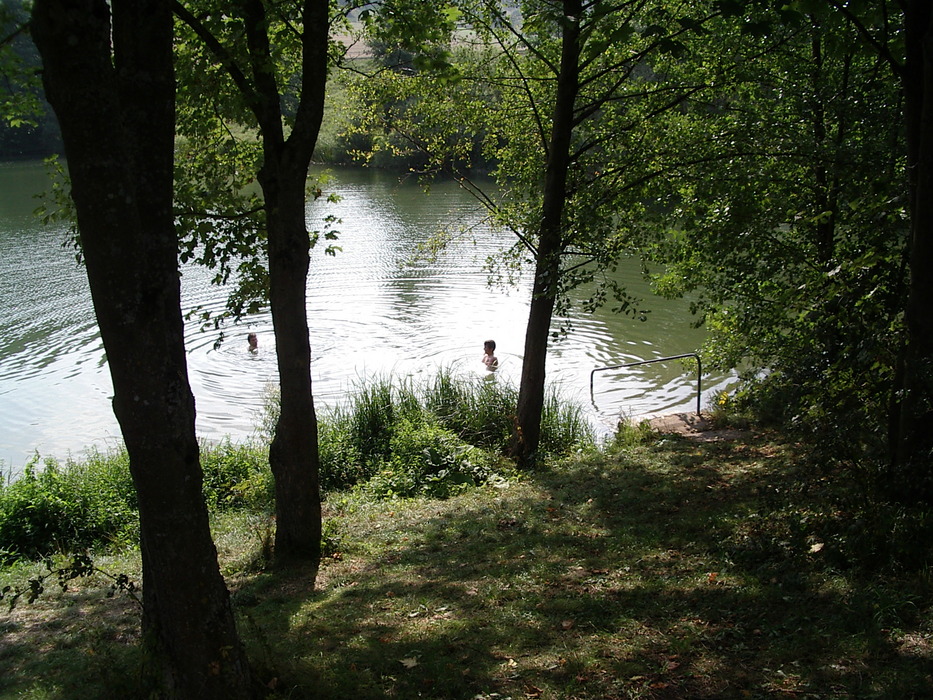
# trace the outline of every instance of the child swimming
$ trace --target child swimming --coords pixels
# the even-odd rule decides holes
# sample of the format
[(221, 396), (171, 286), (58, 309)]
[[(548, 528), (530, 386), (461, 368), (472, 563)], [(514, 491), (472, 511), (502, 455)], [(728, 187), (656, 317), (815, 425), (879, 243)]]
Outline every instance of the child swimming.
[(484, 342), (484, 351), (483, 362), (488, 371), (494, 371), (498, 366), (498, 360), (495, 355), (496, 344), (494, 340), (488, 340)]

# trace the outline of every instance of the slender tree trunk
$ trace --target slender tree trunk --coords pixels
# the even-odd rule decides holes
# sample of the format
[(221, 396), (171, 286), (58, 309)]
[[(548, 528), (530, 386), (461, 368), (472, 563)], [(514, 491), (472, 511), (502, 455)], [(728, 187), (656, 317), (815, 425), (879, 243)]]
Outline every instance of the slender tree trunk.
[(37, 0), (33, 13), (33, 33), (43, 59), (45, 90), (61, 124), (81, 240), (92, 296), (113, 382), (114, 409), (123, 433), (139, 503), (144, 582), (144, 631), (162, 660), (167, 692), (180, 697), (244, 698), (250, 695), (249, 670), (237, 636), (228, 593), (219, 571), (202, 494), (194, 402), (188, 383), (172, 203), (174, 108), (171, 7), (165, 0)]
[(307, 166), (294, 166), (290, 173), (284, 165), (275, 166), (267, 162), (260, 179), (263, 189), (267, 215), (271, 310), (277, 346), (277, 356), (280, 385), (280, 413), (270, 450), (270, 464), (275, 480), (276, 514), (275, 560), (277, 567), (303, 563), (316, 567), (320, 558), (321, 516), (318, 474), (319, 460), (316, 417), (310, 380), (310, 349), (306, 305), (306, 294), (310, 241), (305, 222), (305, 197)]
[(306, 301), (310, 240), (305, 219), (307, 173), (322, 121), (327, 70), (327, 47), (329, 28), (327, 0), (305, 0), (302, 6), (302, 79), (300, 100), (291, 134), (285, 139), (279, 89), (272, 66), (273, 58), (263, 0), (245, 0), (244, 7), (248, 42), (257, 99), (253, 107), (263, 134), (264, 162), (259, 176), (267, 218), (271, 313), (276, 337), (280, 390), (280, 413), (270, 450), (270, 466), (275, 479), (276, 511), (275, 561), (277, 566), (310, 565), (315, 571), (320, 558), (321, 519), (317, 422), (311, 384), (310, 347)]
[(579, 25), (582, 9), (580, 0), (563, 0), (564, 15), (560, 70), (549, 138), (535, 276), (525, 341), (522, 373), (511, 453), (518, 461), (526, 464), (534, 461), (539, 444), (545, 391), (547, 346), (553, 312), (559, 290), (561, 255), (563, 251), (563, 210), (566, 202), (571, 140), (573, 134), (575, 102), (579, 87), (580, 32)]
[[(905, 105), (907, 132), (910, 216), (910, 237), (909, 252), (910, 274), (906, 315), (907, 343), (901, 355), (897, 373), (890, 434), (891, 460), (896, 472), (906, 469), (904, 490), (914, 497), (933, 498), (933, 476), (930, 472), (931, 449), (933, 445), (933, 295), (933, 152), (933, 9), (929, 0), (914, 0), (908, 3), (905, 15), (907, 54), (904, 71)], [(923, 489), (917, 479), (923, 479)]]
[(539, 245), (537, 263), (524, 346), (524, 355), (511, 452), (513, 458), (529, 467), (534, 463), (540, 439), (545, 391), (547, 349), (551, 322), (556, 301), (556, 273), (555, 266), (559, 266), (559, 256), (549, 255), (547, 262), (542, 256), (541, 246)]

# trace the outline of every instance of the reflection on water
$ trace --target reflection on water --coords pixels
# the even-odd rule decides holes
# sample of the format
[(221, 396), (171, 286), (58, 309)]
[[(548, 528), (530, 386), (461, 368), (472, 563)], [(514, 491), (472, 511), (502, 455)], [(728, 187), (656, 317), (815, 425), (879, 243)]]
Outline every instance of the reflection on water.
[[(308, 209), (309, 225), (319, 229), (327, 213), (341, 218), (338, 256), (325, 256), (323, 246), (313, 251), (308, 297), (314, 395), (319, 406), (336, 405), (353, 385), (372, 375), (427, 378), (441, 365), (463, 373), (483, 373), (482, 342), (489, 337), (498, 341), (499, 380), (518, 382), (530, 284), (526, 276), (516, 288), (489, 288), (483, 266), (486, 258), (512, 241), (487, 229), (475, 200), (452, 184), (435, 184), (428, 195), (417, 185), (384, 173), (338, 169), (327, 188), (341, 196), (340, 203), (313, 202)], [(0, 421), (0, 462), (18, 467), (34, 449), (44, 456), (80, 452), (86, 445), (114, 445), (120, 435), (110, 407), (110, 379), (94, 319), (83, 269), (76, 266), (71, 250), (62, 247), (64, 229), (45, 229), (30, 215), (36, 203), (30, 195), (44, 186), (42, 165), (0, 165), (0, 395), (4, 408)], [(696, 351), (703, 334), (690, 327), (685, 305), (651, 298), (635, 264), (618, 274), (633, 293), (648, 299), (649, 321), (644, 323), (604, 311), (574, 319), (573, 330), (549, 351), (549, 378), (569, 397), (584, 403), (597, 423), (611, 427), (619, 416), (690, 408), (695, 405), (696, 374), (676, 361), (596, 375), (594, 404), (590, 401), (589, 382), (592, 368)], [(216, 334), (200, 332), (196, 321), (189, 322), (186, 337), (190, 379), (197, 403), (199, 434), (209, 439), (248, 437), (257, 425), (265, 393), (276, 380), (275, 341), (267, 312), (227, 331), (227, 341), (215, 349)], [(195, 267), (184, 267), (182, 281), (184, 310), (200, 306), (217, 312), (223, 308), (225, 292), (209, 284), (210, 274)], [(466, 232), (454, 237), (447, 252), (436, 260), (411, 261), (418, 245), (442, 229)], [(258, 333), (259, 351), (248, 352), (247, 332)]]

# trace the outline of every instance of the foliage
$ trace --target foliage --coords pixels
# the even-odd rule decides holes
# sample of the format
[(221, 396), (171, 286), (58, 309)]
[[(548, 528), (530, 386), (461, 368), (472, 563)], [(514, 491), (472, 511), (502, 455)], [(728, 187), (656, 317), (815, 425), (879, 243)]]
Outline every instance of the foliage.
[(0, 7), (0, 159), (46, 156), (61, 150), (61, 142), (57, 124), (49, 106), (43, 101), (39, 80), (39, 67), (41, 63), (38, 53), (29, 36), (28, 23), (28, 4), (20, 0), (7, 0)]
[(595, 435), (582, 407), (561, 399), (558, 393), (553, 389), (545, 396), (541, 425), (541, 437), (539, 450), (542, 455), (550, 457), (593, 448), (595, 444)]
[[(376, 379), (356, 388), (346, 406), (332, 411), (322, 419), (320, 432), (322, 489), (336, 490), (373, 480), (375, 491), (390, 495), (413, 495), (418, 492), (441, 488), (439, 482), (457, 479), (473, 469), (467, 455), (480, 450), (470, 445), (468, 440), (442, 428), (433, 412), (430, 403), (406, 380), (397, 385), (388, 379)], [(468, 480), (472, 483), (482, 483), (488, 475), (480, 469)], [(486, 455), (480, 461), (488, 461), (490, 456)], [(464, 458), (459, 462), (456, 454)]]
[[(391, 378), (374, 378), (352, 389), (345, 403), (322, 413), (319, 423), (321, 489), (326, 492), (340, 491), (373, 480), (381, 484), (373, 487), (377, 492), (410, 495), (418, 493), (440, 493), (462, 483), (480, 484), (511, 470), (501, 454), (505, 453), (514, 421), (515, 387), (490, 377), (477, 378), (460, 376), (443, 367), (432, 378), (417, 386), (409, 380), (396, 381)], [(595, 437), (580, 407), (566, 403), (553, 391), (546, 405), (542, 444), (543, 454), (556, 455), (595, 445)], [(277, 406), (274, 394), (267, 400), (265, 425), (273, 425)]]
[[(268, 305), (269, 281), (265, 201), (256, 180), (265, 163), (263, 139), (274, 135), (264, 134), (258, 123), (259, 79), (253, 73), (258, 67), (244, 40), (248, 20), (244, 11), (230, 13), (223, 3), (199, 0), (177, 8), (176, 31), (180, 37), (175, 46), (176, 68), (179, 78), (177, 94), (177, 134), (175, 203), (183, 262), (192, 260), (216, 272), (212, 283), (233, 286), (225, 310), (218, 315), (198, 309), (203, 322), (219, 329), (227, 320), (236, 321)], [(268, 7), (270, 17), (266, 27), (272, 47), (267, 68), (281, 92), (281, 129), (290, 130), (296, 117), (300, 95), (302, 48), (296, 29), (298, 7)], [(312, 247), (322, 240), (325, 255), (335, 255), (338, 217), (327, 216), (322, 230), (309, 233)], [(307, 196), (316, 199), (324, 196), (321, 182), (308, 182)]]
[(27, 464), (21, 477), (3, 486), (0, 492), (0, 557), (5, 561), (21, 558), (36, 559), (60, 552), (74, 552), (111, 543), (127, 544), (135, 540), (138, 524), (136, 497), (129, 475), (128, 462), (124, 454), (108, 456), (92, 453), (84, 463), (69, 462), (63, 467), (50, 458), (40, 467), (35, 460)]
[[(569, 324), (573, 290), (588, 284), (595, 291), (581, 302), (585, 312), (609, 305), (615, 312), (646, 320), (640, 301), (609, 276), (622, 254), (634, 252), (653, 182), (669, 175), (669, 167), (658, 167), (657, 153), (681, 152), (679, 143), (671, 148), (663, 119), (689, 99), (710, 91), (710, 81), (682, 80), (680, 74), (661, 74), (654, 65), (673, 55), (682, 60), (694, 42), (701, 42), (719, 13), (705, 3), (621, 2), (504, 3), (497, 0), (464, 0), (456, 3), (459, 30), (448, 38), (452, 67), (437, 74), (381, 70), (358, 84), (363, 126), (371, 133), (386, 131), (385, 148), (400, 142), (425, 154), (428, 172), (453, 174), (488, 209), (495, 224), (515, 239), (511, 249), (490, 263), (496, 275), (510, 279), (522, 265), (534, 266), (534, 281), (516, 415), (510, 452), (522, 461), (533, 464), (540, 442), (547, 344)], [(500, 193), (494, 198), (469, 179), (476, 152), (489, 164)], [(426, 41), (427, 52), (442, 40), (435, 36)], [(550, 326), (555, 314), (564, 320), (555, 329)]]
[(203, 492), (206, 504), (213, 511), (242, 508), (259, 511), (270, 508), (273, 500), (272, 478), (268, 463), (267, 448), (254, 443), (238, 444), (225, 441), (202, 449)]
[(0, 601), (6, 601), (9, 611), (13, 610), (21, 598), (25, 597), (29, 604), (35, 603), (46, 590), (47, 581), (53, 579), (62, 593), (69, 591), (69, 584), (76, 579), (100, 576), (110, 581), (107, 597), (112, 597), (118, 591), (126, 593), (141, 605), (141, 600), (136, 596), (137, 584), (126, 574), (113, 575), (97, 567), (89, 555), (85, 553), (72, 554), (66, 563), (59, 565), (51, 559), (44, 560), (46, 572), (28, 579), (26, 585), (22, 587), (7, 585), (0, 590)]
[(514, 422), (514, 409), (517, 393), (513, 386), (493, 380), (492, 375), (471, 381), (458, 377), (449, 371), (442, 370), (437, 373), (431, 383), (426, 387), (425, 398), (427, 407), (437, 418), (441, 425), (457, 434), (465, 441), (492, 451), (505, 452)]
[(493, 458), (489, 453), (463, 442), (449, 431), (429, 422), (414, 423), (408, 420), (404, 420), (395, 426), (389, 448), (389, 458), (364, 486), (366, 491), (386, 497), (409, 497), (420, 495), (444, 499), (465, 488), (485, 483), (493, 476)]
[[(906, 222), (904, 188), (903, 132), (897, 87), (878, 67), (877, 58), (847, 25), (830, 16), (776, 22), (771, 15), (747, 11), (739, 21), (724, 23), (715, 43), (698, 48), (700, 60), (659, 63), (658, 70), (702, 81), (714, 65), (723, 78), (713, 98), (693, 99), (666, 121), (670, 138), (690, 145), (693, 156), (669, 167), (672, 176), (655, 189), (650, 213), (659, 237), (643, 242), (653, 259), (664, 266), (655, 279), (658, 290), (667, 296), (689, 296), (698, 321), (710, 330), (703, 358), (710, 366), (746, 368), (751, 387), (761, 392), (762, 416), (820, 436), (823, 443), (841, 459), (855, 459), (866, 450), (880, 453), (896, 353), (904, 328)], [(767, 32), (749, 32), (749, 21), (769, 27)]]
[[(516, 248), (496, 264), (509, 267), (536, 257), (549, 138), (556, 101), (562, 17), (556, 6), (528, 2), (519, 8), (490, 0), (456, 2), (457, 32), (425, 38), (421, 49), (428, 53), (448, 46), (450, 69), (439, 74), (429, 71), (377, 71), (351, 84), (350, 91), (360, 105), (355, 130), (371, 134), (372, 141), (359, 158), (370, 159), (387, 150), (397, 155), (420, 153), (425, 173), (451, 173), (488, 208), (502, 229), (516, 235)], [(697, 22), (675, 21), (673, 11), (662, 3), (594, 3), (580, 20), (583, 30), (579, 48), (580, 92), (573, 105), (574, 120), (568, 180), (559, 249), (558, 314), (567, 317), (568, 291), (595, 280), (597, 291), (585, 302), (588, 311), (610, 302), (618, 312), (640, 317), (639, 301), (599, 273), (612, 268), (622, 251), (631, 251), (641, 215), (645, 184), (667, 173), (652, 170), (651, 148), (665, 148), (663, 128), (651, 128), (650, 122), (702, 87), (672, 78), (663, 84), (645, 65), (648, 55), (676, 53), (680, 58)], [(496, 200), (470, 180), (471, 169), (490, 165), (501, 194)]]
[[(38, 559), (57, 553), (73, 553), (95, 548), (136, 546), (138, 538), (138, 504), (129, 469), (129, 459), (125, 450), (115, 450), (105, 454), (92, 449), (81, 461), (70, 459), (63, 464), (49, 458), (40, 466), (37, 458), (28, 464), (20, 477), (0, 487), (0, 559), (7, 561), (19, 559)], [(272, 482), (265, 449), (253, 444), (237, 445), (226, 441), (202, 449), (203, 488), (205, 500), (213, 512), (236, 509), (248, 509), (260, 512), (269, 511), (272, 501)]]

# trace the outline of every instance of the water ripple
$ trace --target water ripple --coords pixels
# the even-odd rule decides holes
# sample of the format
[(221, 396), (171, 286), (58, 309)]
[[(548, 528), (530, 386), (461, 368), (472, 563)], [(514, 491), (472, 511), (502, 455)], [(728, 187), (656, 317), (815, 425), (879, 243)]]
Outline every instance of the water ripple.
[[(314, 397), (320, 408), (340, 404), (356, 384), (373, 376), (428, 378), (441, 366), (463, 374), (483, 374), (482, 341), (494, 337), (501, 363), (498, 380), (519, 383), (531, 280), (526, 273), (517, 288), (489, 287), (484, 269), (485, 258), (513, 242), (482, 225), (483, 214), (471, 198), (451, 185), (436, 185), (428, 196), (417, 186), (380, 173), (337, 171), (329, 187), (343, 198), (338, 204), (312, 203), (308, 209), (309, 228), (322, 228), (325, 215), (338, 214), (341, 252), (326, 257), (321, 246), (313, 250), (307, 297)], [(37, 447), (44, 455), (62, 455), (94, 443), (111, 444), (120, 435), (109, 404), (112, 390), (83, 269), (76, 267), (71, 252), (62, 248), (63, 230), (38, 228), (23, 212), (6, 204), (0, 207), (0, 388), (4, 409), (0, 422), (0, 461), (18, 465)], [(697, 350), (703, 333), (690, 328), (683, 305), (651, 299), (647, 323), (605, 311), (574, 317), (567, 335), (550, 346), (547, 379), (584, 406), (599, 424), (612, 427), (620, 416), (679, 409), (695, 405), (696, 373), (677, 362), (599, 373), (589, 394), (590, 372), (595, 368)], [(197, 401), (199, 435), (209, 438), (244, 438), (253, 433), (270, 387), (278, 381), (272, 318), (267, 311), (225, 331), (225, 342), (215, 347), (216, 331), (201, 332), (197, 319), (187, 320), (185, 335), (190, 382)], [(184, 312), (200, 307), (215, 314), (223, 311), (227, 290), (210, 284), (211, 272), (186, 265), (181, 279)], [(436, 259), (418, 259), (414, 253), (437, 232), (446, 230), (452, 234), (446, 250)], [(649, 292), (636, 264), (622, 270), (618, 279), (638, 296)], [(6, 176), (29, 174), (26, 167), (0, 170), (0, 193)], [(259, 351), (248, 352), (246, 333), (258, 333)]]

